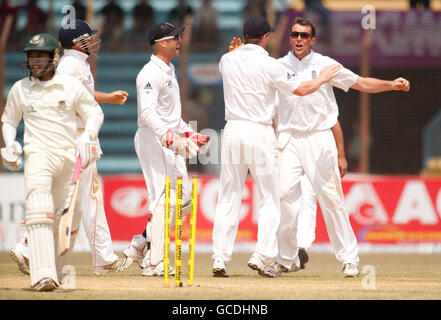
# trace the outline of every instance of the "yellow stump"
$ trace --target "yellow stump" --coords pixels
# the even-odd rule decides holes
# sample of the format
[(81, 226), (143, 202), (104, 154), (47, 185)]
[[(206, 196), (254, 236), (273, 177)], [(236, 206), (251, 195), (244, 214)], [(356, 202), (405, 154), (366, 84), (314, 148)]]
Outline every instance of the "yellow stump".
[(178, 177), (176, 187), (176, 215), (175, 238), (175, 287), (183, 287), (182, 278), (182, 213), (181, 215), (182, 209), (182, 177)]
[(169, 287), (169, 272), (170, 258), (169, 254), (170, 240), (170, 178), (168, 175), (165, 179), (165, 198), (164, 223), (165, 227), (164, 234), (164, 286)]
[(192, 191), (191, 204), (190, 227), (189, 249), (188, 268), (188, 285), (192, 285), (194, 280), (194, 271), (195, 251), (196, 229), (197, 206), (198, 196), (198, 177), (193, 175), (192, 182)]

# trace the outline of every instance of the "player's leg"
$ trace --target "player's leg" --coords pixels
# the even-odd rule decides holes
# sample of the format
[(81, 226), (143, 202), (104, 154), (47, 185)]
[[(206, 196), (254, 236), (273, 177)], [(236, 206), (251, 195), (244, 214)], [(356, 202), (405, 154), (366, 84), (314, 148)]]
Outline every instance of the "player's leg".
[(304, 153), (307, 158), (305, 170), (316, 192), (327, 230), (331, 245), (338, 260), (344, 265), (357, 266), (359, 261), (357, 240), (350, 224), (349, 217), (344, 205), (344, 199), (338, 166), (337, 155), (337, 151), (334, 138), (331, 131), (318, 132), (310, 136), (309, 146), (311, 147)]
[(27, 237), (28, 239), (28, 233), (24, 232), (23, 236), (13, 249), (9, 251), (9, 254), (11, 258), (18, 266), (20, 271), (25, 274), (29, 276), (29, 251), (28, 242)]
[(82, 224), (91, 249), (92, 259), (92, 265), (95, 269), (111, 263), (117, 259), (117, 256), (111, 251), (110, 256), (106, 256), (109, 261), (105, 261), (105, 258), (101, 256), (96, 242), (97, 236), (97, 225), (98, 211), (97, 213), (98, 206), (96, 198), (92, 195), (94, 191), (94, 185), (93, 181), (94, 169), (92, 164), (85, 169), (82, 170), (80, 177), (80, 188), (77, 200), (77, 206), (82, 213)]
[(279, 151), (278, 160), (278, 164), (280, 179), (280, 202), (281, 212), (280, 225), (278, 231), (278, 244), (279, 252), (277, 262), (278, 267), (282, 272), (292, 270), (296, 272), (301, 265), (298, 256), (298, 251), (297, 236), (298, 226), (297, 226), (302, 197), (301, 180), (304, 174), (301, 158), (303, 146), (301, 137), (291, 136), (288, 143)]
[(317, 207), (317, 198), (313, 188), (309, 180), (305, 174), (301, 180), (301, 185), (302, 195), (300, 208), (298, 216), (297, 227), (297, 245), (299, 248), (298, 256), (301, 264), (299, 269), (304, 269), (306, 263), (310, 260), (307, 251), (315, 240), (316, 217)]
[[(165, 199), (164, 189), (161, 197), (156, 206), (151, 221), (151, 238), (149, 255), (145, 257), (143, 264), (148, 268), (144, 268), (143, 275), (162, 275), (164, 267), (163, 263), (164, 257), (164, 221)], [(167, 152), (166, 159), (166, 172), (172, 172), (171, 176), (170, 205), (170, 217), (171, 227), (175, 226), (176, 208), (176, 189), (177, 177), (182, 177), (182, 194), (183, 208), (182, 215), (183, 217), (190, 212), (184, 209), (184, 207), (190, 208), (191, 189), (190, 185), (185, 161), (182, 157), (174, 155), (167, 150), (164, 150)], [(165, 181), (165, 174), (156, 174), (155, 180)], [(173, 269), (171, 268), (169, 273), (173, 274)]]
[[(123, 251), (123, 252), (126, 257), (130, 257), (134, 261), (142, 268), (147, 264), (149, 264), (149, 260), (144, 263), (143, 261), (147, 252), (146, 248), (150, 246), (151, 234), (147, 234), (149, 228), (151, 231), (151, 225), (152, 213), (149, 208), (147, 215), (147, 221), (145, 229), (141, 234), (133, 235), (130, 246)], [(146, 140), (152, 142), (151, 134), (149, 134), (147, 128), (138, 128), (134, 138), (135, 151), (137, 155), (143, 174), (146, 185), (147, 186), (149, 179), (149, 172), (150, 162), (143, 150), (143, 146)], [(155, 198), (155, 193), (156, 189), (150, 190), (147, 188), (149, 203), (151, 198)], [(159, 150), (155, 143), (153, 145), (156, 152)]]
[(275, 275), (273, 265), (277, 258), (278, 249), (277, 238), (277, 232), (280, 221), (279, 175), (276, 160), (276, 140), (273, 128), (254, 124), (247, 129), (250, 138), (245, 146), (245, 154), (252, 155), (252, 160), (249, 166), (251, 174), (256, 184), (260, 201), (258, 208), (258, 229), (256, 246), (255, 251), (248, 264), (252, 269), (257, 270), (260, 275), (273, 277)]
[(214, 276), (227, 276), (226, 271), (226, 265), (231, 259), (235, 240), (239, 223), (242, 199), (242, 192), (248, 170), (248, 165), (244, 163), (243, 151), (241, 150), (243, 145), (241, 138), (238, 136), (243, 128), (237, 128), (232, 121), (227, 123), (224, 131), (222, 144), (221, 167), (219, 185), (218, 198), (214, 220), (212, 239), (213, 243), (213, 268)]
[[(113, 250), (112, 241), (110, 231), (105, 213), (103, 195), (99, 180), (96, 162), (95, 162), (89, 166), (91, 168), (92, 182), (88, 199), (85, 200), (86, 204), (84, 211), (89, 213), (88, 219), (83, 219), (83, 221), (88, 220), (88, 224), (90, 227), (93, 237), (89, 239), (92, 251), (92, 255), (94, 268), (94, 273), (97, 275), (105, 275), (111, 272), (119, 272), (128, 268), (131, 264), (133, 260), (129, 258), (121, 258), (116, 255)], [(86, 211), (86, 206), (88, 210)]]
[(147, 225), (142, 234), (138, 234), (133, 236), (130, 244), (123, 252), (125, 256), (130, 258), (137, 263), (140, 268), (143, 268), (150, 263), (150, 259), (147, 260), (146, 263), (142, 263), (145, 257), (150, 248), (151, 236), (151, 221), (152, 215), (148, 213)]
[[(148, 248), (142, 264), (143, 268), (143, 275), (149, 276), (154, 275), (162, 275), (164, 270), (164, 266), (163, 262), (164, 258), (164, 221), (165, 199), (164, 189), (153, 213), (151, 220), (147, 225), (145, 230), (146, 238), (149, 238)], [(157, 173), (148, 172), (149, 176), (154, 175), (154, 179), (148, 179), (148, 181), (155, 180), (158, 184), (165, 181), (165, 172), (168, 172), (171, 179), (170, 202), (170, 227), (175, 226), (176, 202), (176, 189), (177, 177), (182, 177), (182, 198), (183, 202), (182, 217), (189, 213), (191, 192), (189, 185), (189, 180), (185, 160), (181, 157), (175, 155), (164, 149), (165, 160), (165, 171)], [(174, 269), (170, 266), (170, 274), (174, 274)], [(148, 188), (150, 184), (148, 183)]]
[(300, 209), (298, 218), (297, 231), (297, 243), (300, 248), (309, 249), (315, 239), (316, 216), (317, 208), (317, 198), (314, 190), (309, 180), (305, 174), (301, 181), (302, 196)]
[(75, 210), (72, 218), (71, 235), (69, 250), (62, 256), (58, 256), (58, 244), (59, 222), (63, 211), (69, 207), (74, 187), (71, 182), (73, 173), (74, 155), (72, 151), (71, 157), (61, 161), (60, 166), (57, 173), (54, 177), (52, 187), (52, 191), (54, 202), (54, 213), (55, 211), (54, 223), (55, 258), (58, 278), (60, 283), (63, 284), (66, 273), (65, 267), (70, 263), (71, 254), (74, 248), (76, 240), (81, 224), (82, 211), (78, 209)]
[[(164, 269), (164, 217), (164, 213), (165, 209), (164, 200), (164, 195), (160, 200), (154, 211), (151, 222), (151, 232), (150, 247), (146, 254), (144, 258), (143, 265), (143, 275), (148, 276), (163, 275)], [(171, 267), (170, 269), (171, 273), (173, 273)]]
[[(173, 178), (175, 162), (175, 156), (172, 151), (163, 149), (154, 133), (147, 128), (139, 128), (135, 136), (135, 148), (143, 173), (148, 194), (149, 204), (149, 210), (152, 214), (151, 219), (147, 224), (146, 231), (148, 230), (147, 226), (151, 223), (150, 243), (146, 245), (150, 248), (142, 263), (144, 275), (158, 275), (163, 272), (164, 236), (164, 198), (165, 178), (167, 175)], [(176, 202), (173, 192), (171, 196), (171, 204)], [(143, 146), (149, 145), (148, 149)], [(174, 179), (174, 186), (177, 181)], [(131, 253), (126, 249), (127, 254)]]
[(52, 183), (52, 178), (56, 168), (53, 164), (57, 159), (49, 159), (49, 156), (43, 152), (29, 152), (26, 156), (24, 175), (25, 173), (25, 223), (28, 234), (28, 238), (30, 257), (29, 262), (31, 286), (38, 291), (50, 291), (58, 288), (58, 279), (56, 270), (54, 237), (53, 233), (54, 223), (54, 201), (51, 193)]

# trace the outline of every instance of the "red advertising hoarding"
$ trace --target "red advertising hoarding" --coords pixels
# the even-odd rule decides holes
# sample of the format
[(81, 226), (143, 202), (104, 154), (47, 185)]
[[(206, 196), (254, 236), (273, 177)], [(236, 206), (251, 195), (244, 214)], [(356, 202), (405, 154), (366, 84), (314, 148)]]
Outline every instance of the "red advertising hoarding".
[[(385, 244), (421, 243), (430, 242), (441, 243), (441, 179), (422, 179), (418, 177), (363, 176), (349, 175), (343, 179), (343, 189), (345, 196), (345, 205), (350, 215), (350, 220), (354, 231), (360, 243)], [(130, 241), (133, 235), (142, 233), (147, 220), (147, 192), (142, 175), (103, 176), (104, 200), (107, 217), (113, 241)], [(197, 227), (197, 242), (211, 243), (211, 237), (216, 205), (219, 181), (218, 176), (204, 175), (199, 175), (199, 187)], [(247, 178), (242, 203), (240, 223), (236, 242), (255, 242), (257, 237), (257, 220), (258, 194), (253, 179)], [(329, 241), (320, 209), (318, 209), (315, 243), (328, 243)], [(188, 217), (184, 221), (184, 240), (189, 236)]]

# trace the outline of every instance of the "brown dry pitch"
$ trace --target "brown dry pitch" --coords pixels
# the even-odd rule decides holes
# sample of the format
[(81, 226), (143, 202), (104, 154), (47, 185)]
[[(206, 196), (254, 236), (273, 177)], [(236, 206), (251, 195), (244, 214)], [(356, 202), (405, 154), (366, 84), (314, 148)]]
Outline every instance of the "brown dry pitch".
[[(360, 276), (356, 278), (344, 278), (340, 266), (333, 254), (312, 252), (305, 270), (294, 273), (285, 274), (277, 278), (264, 278), (248, 268), (246, 263), (251, 254), (236, 253), (228, 266), (229, 278), (212, 278), (212, 263), (210, 254), (196, 254), (195, 282), (193, 286), (186, 286), (186, 266), (184, 266), (184, 287), (176, 289), (171, 276), (170, 288), (164, 288), (162, 277), (142, 277), (141, 270), (135, 263), (123, 272), (98, 277), (93, 274), (90, 253), (75, 253), (72, 257), (71, 264), (75, 268), (74, 289), (58, 289), (52, 292), (35, 292), (31, 289), (29, 277), (21, 273), (9, 257), (8, 253), (3, 251), (0, 255), (0, 300), (68, 300), (72, 299), (79, 300), (326, 300), (441, 300), (441, 254), (360, 254)], [(184, 261), (188, 257), (184, 255)]]

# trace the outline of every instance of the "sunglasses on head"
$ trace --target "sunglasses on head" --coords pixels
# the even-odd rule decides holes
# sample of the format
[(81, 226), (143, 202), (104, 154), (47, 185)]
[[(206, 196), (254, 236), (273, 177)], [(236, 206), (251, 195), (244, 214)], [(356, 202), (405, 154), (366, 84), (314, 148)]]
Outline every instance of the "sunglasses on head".
[(305, 32), (301, 32), (293, 31), (295, 32), (290, 32), (290, 37), (294, 38), (298, 38), (299, 36), (303, 39), (307, 39), (312, 37), (313, 36), (309, 33)]

